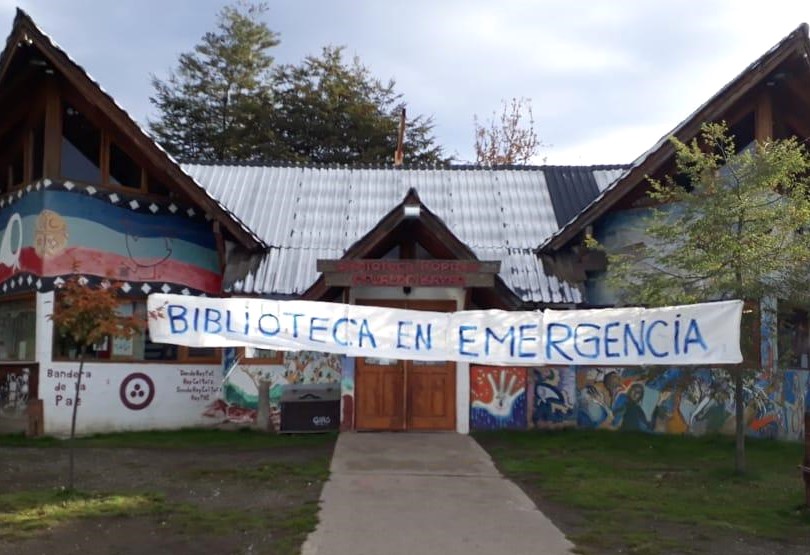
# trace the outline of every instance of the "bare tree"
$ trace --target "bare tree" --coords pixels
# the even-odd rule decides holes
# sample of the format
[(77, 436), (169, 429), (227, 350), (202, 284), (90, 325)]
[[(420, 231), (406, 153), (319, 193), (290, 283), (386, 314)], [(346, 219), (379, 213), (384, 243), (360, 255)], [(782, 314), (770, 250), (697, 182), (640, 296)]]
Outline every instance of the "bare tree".
[(526, 165), (539, 153), (540, 148), (546, 146), (538, 137), (535, 129), (531, 99), (521, 97), (511, 99), (511, 101), (502, 100), (502, 109), (499, 115), (494, 111), (490, 120), (485, 124), (480, 123), (477, 115), (474, 116), (476, 164), (483, 166), (514, 165)]

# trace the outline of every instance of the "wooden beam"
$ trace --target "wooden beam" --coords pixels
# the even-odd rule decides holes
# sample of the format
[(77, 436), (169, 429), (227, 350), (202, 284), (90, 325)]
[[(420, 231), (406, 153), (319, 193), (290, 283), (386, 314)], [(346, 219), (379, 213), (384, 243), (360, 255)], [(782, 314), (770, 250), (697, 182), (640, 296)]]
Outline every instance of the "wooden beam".
[(774, 130), (773, 111), (772, 96), (769, 90), (766, 89), (761, 92), (757, 99), (755, 111), (755, 122), (754, 137), (758, 142), (763, 143), (772, 140), (774, 136)]
[(62, 125), (62, 113), (61, 100), (55, 82), (49, 79), (45, 87), (45, 107), (43, 173), (44, 177), (53, 179), (59, 177), (61, 168), (61, 147)]

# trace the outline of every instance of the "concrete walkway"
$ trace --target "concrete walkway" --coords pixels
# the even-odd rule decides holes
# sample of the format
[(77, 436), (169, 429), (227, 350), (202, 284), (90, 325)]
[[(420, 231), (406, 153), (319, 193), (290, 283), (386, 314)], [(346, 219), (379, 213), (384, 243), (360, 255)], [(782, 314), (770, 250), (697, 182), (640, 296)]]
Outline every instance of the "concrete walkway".
[(487, 453), (469, 436), (452, 433), (344, 433), (339, 436), (331, 466), (331, 475), (322, 492), (318, 526), (303, 545), (302, 555), (405, 555), (426, 554), (447, 555), (540, 554), (547, 555), (568, 554), (573, 546), (551, 522), (517, 486), (500, 475)]

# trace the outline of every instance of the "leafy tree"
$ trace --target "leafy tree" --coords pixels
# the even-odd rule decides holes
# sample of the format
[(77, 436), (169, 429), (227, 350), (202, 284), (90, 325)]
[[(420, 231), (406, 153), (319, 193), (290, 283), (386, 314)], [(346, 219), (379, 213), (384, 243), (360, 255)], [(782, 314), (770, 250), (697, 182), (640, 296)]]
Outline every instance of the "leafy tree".
[(279, 43), (278, 36), (259, 19), (267, 10), (266, 5), (241, 3), (223, 8), (219, 14), (216, 31), (206, 33), (192, 51), (180, 55), (177, 69), (165, 81), (153, 76), (151, 81), (156, 93), (149, 99), (159, 112), (159, 119), (148, 123), (157, 141), (173, 155), (187, 159), (199, 159), (214, 161), (256, 158), (257, 146), (267, 141), (267, 128), (261, 124), (271, 99), (270, 76), (273, 57), (267, 52)]
[(492, 118), (485, 124), (480, 124), (477, 114), (474, 118), (476, 164), (484, 166), (515, 165), (525, 165), (538, 155), (540, 148), (544, 146), (536, 134), (532, 108), (530, 99), (522, 98), (512, 98), (510, 102), (502, 101), (502, 110), (500, 114), (492, 113)]
[(69, 447), (69, 464), (68, 491), (74, 491), (74, 450), (77, 410), (80, 403), (80, 390), (86, 353), (91, 346), (114, 337), (130, 337), (143, 328), (143, 322), (135, 317), (123, 317), (118, 313), (119, 301), (114, 284), (103, 282), (98, 286), (91, 286), (85, 278), (74, 275), (67, 279), (55, 296), (55, 310), (49, 317), (53, 322), (59, 335), (68, 339), (78, 348), (79, 368), (76, 380), (72, 411)]
[[(344, 60), (342, 47), (324, 47), (320, 56), (308, 56), (301, 64), (280, 66), (276, 69), (273, 82), (274, 99), (272, 129), (277, 142), (265, 144), (265, 155), (277, 159), (304, 162), (327, 163), (391, 163), (396, 149), (398, 127), (401, 110), (404, 105), (402, 94), (395, 92), (395, 81), (383, 82), (373, 76), (357, 57), (348, 62)], [(420, 115), (407, 122), (404, 145), (406, 162), (432, 164), (448, 162), (432, 134), (433, 123), (431, 118)]]
[[(649, 240), (635, 248), (609, 256), (610, 284), (624, 302), (654, 306), (734, 298), (757, 301), (768, 295), (798, 303), (807, 301), (806, 272), (810, 262), (810, 185), (808, 178), (810, 159), (804, 146), (794, 139), (756, 143), (738, 151), (724, 124), (704, 124), (699, 137), (688, 144), (672, 139), (676, 153), (677, 175), (661, 181), (651, 180), (650, 198), (656, 206), (645, 228)], [(743, 372), (755, 368), (760, 360), (746, 360), (741, 367), (734, 369), (736, 434), (735, 470), (739, 473), (745, 472), (744, 442), (745, 438)]]

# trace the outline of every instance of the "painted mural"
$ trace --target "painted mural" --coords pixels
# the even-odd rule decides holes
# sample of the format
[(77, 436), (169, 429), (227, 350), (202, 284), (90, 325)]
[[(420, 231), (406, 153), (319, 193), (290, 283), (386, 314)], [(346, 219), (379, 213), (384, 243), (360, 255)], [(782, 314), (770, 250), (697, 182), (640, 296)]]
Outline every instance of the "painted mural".
[(500, 429), (512, 428), (517, 429), (525, 428), (527, 423), (527, 368), (517, 368), (481, 366), (470, 366), (470, 396), (471, 400), (470, 415), (470, 428), (477, 430)]
[(275, 429), (279, 429), (280, 421), (280, 401), (285, 385), (323, 383), (340, 383), (345, 358), (341, 355), (305, 351), (284, 353), (283, 365), (249, 365), (235, 358), (235, 349), (226, 349), (224, 360), (226, 374), (223, 380), (222, 396), (207, 407), (203, 415), (215, 420), (249, 425), (256, 422), (259, 390), (263, 386), (269, 387), (270, 395), (271, 422)]
[(19, 274), (50, 278), (72, 273), (76, 267), (81, 273), (125, 281), (177, 284), (208, 293), (218, 293), (222, 290), (217, 250), (211, 227), (203, 218), (189, 216), (191, 209), (182, 210), (173, 204), (168, 207), (144, 200), (126, 199), (115, 193), (101, 193), (88, 186), (83, 192), (64, 189), (68, 184), (34, 188), (0, 210), (0, 284)]
[(576, 412), (576, 370), (572, 368), (552, 367), (531, 369), (529, 382), (531, 414), (530, 426), (537, 428), (554, 428), (575, 426), (577, 417)]
[[(724, 369), (667, 369), (657, 370), (606, 368), (584, 368), (577, 371), (577, 424), (581, 427), (680, 434), (733, 433), (735, 408), (733, 398), (733, 377)], [(747, 432), (749, 436), (798, 440), (803, 433), (804, 398), (808, 391), (808, 370), (787, 370), (783, 371), (759, 371), (746, 376), (744, 382), (745, 408), (744, 412)]]
[(37, 381), (38, 371), (35, 365), (30, 367), (10, 366), (0, 368), (0, 433), (7, 433), (25, 431), (27, 424), (27, 416), (26, 411), (29, 399), (36, 399), (38, 395)]

